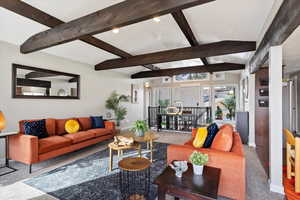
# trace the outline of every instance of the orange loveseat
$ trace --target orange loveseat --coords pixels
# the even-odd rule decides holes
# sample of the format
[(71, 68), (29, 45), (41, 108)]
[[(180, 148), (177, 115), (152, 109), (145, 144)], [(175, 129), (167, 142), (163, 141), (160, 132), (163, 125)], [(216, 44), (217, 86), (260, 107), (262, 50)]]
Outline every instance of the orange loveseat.
[[(31, 173), (32, 164), (47, 160), (82, 148), (92, 145), (105, 140), (111, 139), (115, 134), (115, 126), (114, 122), (105, 121), (105, 128), (92, 129), (92, 123), (90, 117), (84, 118), (77, 118), (81, 128), (79, 132), (72, 134), (67, 134), (65, 130), (65, 124), (68, 119), (46, 119), (46, 127), (49, 137), (41, 139), (35, 136), (25, 135), (23, 125), (25, 121), (37, 121), (35, 120), (23, 120), (19, 122), (19, 135), (9, 136), (9, 155), (10, 159), (18, 161), (29, 165), (29, 172)], [(75, 117), (70, 119), (76, 119)]]
[(175, 160), (188, 160), (191, 153), (196, 150), (209, 155), (209, 161), (207, 165), (212, 167), (221, 168), (221, 174), (218, 193), (222, 196), (237, 200), (246, 200), (246, 184), (245, 159), (242, 142), (240, 137), (238, 133), (234, 132), (233, 135), (233, 142), (232, 147), (230, 152), (221, 151), (208, 148), (193, 148), (192, 142), (196, 134), (197, 129), (193, 129), (192, 134), (192, 139), (183, 145), (169, 145), (167, 150), (167, 154), (168, 164)]

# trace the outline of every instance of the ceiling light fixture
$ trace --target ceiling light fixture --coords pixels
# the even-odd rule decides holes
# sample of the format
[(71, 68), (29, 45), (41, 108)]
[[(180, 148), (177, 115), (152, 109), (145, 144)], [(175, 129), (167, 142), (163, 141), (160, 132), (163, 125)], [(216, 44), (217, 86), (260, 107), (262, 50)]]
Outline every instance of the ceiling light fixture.
[(112, 29), (112, 32), (115, 34), (119, 33), (120, 28), (119, 30), (119, 28), (116, 28)]
[(160, 17), (154, 17), (153, 20), (157, 23), (161, 22), (160, 21)]

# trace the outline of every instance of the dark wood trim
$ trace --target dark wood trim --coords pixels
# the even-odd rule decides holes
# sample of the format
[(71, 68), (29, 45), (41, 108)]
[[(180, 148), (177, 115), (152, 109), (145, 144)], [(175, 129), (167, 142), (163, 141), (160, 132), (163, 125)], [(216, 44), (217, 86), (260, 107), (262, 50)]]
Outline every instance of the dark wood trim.
[[(74, 99), (79, 100), (80, 98), (80, 75), (63, 72), (39, 68), (28, 66), (17, 64), (12, 63), (12, 98), (31, 99)], [(76, 78), (77, 82), (77, 96), (75, 97), (65, 96), (67, 97), (57, 96), (36, 96), (18, 95), (16, 94), (17, 80), (16, 73), (17, 75), (17, 69), (33, 70), (34, 71), (41, 72), (49, 74), (55, 74), (58, 76), (68, 76)], [(24, 79), (24, 80), (37, 81), (37, 80), (28, 79)]]
[(137, 1), (132, 0), (128, 1), (124, 1), (88, 15), (64, 24), (59, 25), (51, 29), (39, 33), (31, 37), (21, 45), (21, 53), (29, 53), (73, 41), (78, 39), (86, 35), (94, 35), (111, 30), (116, 27), (123, 27), (150, 19), (156, 16), (159, 16), (171, 13), (177, 10), (184, 9), (214, 1), (215, 0), (182, 0), (178, 1), (172, 0), (141, 0)]
[(223, 63), (219, 64), (212, 64), (201, 66), (186, 67), (178, 68), (174, 68), (164, 69), (153, 71), (145, 71), (134, 74), (130, 77), (133, 79), (144, 78), (158, 77), (171, 76), (188, 73), (203, 73), (207, 72), (211, 73), (214, 72), (225, 71), (240, 70), (245, 69), (245, 65), (241, 64), (227, 63)]
[(77, 82), (78, 81), (76, 77), (73, 78), (68, 81), (70, 83)]
[(224, 55), (229, 54), (253, 51), (256, 49), (256, 42), (242, 41), (223, 41), (219, 42), (201, 45), (199, 46), (182, 48), (170, 50), (146, 54), (135, 56), (125, 59), (113, 59), (105, 61), (95, 66), (95, 70), (104, 70), (120, 68), (129, 67), (147, 64), (151, 64), (169, 62), (183, 60), (192, 59), (202, 57), (207, 57)]
[[(172, 13), (172, 15), (174, 19), (178, 25), (182, 32), (185, 36), (186, 38), (189, 42), (191, 46), (199, 46), (199, 44), (185, 16), (182, 10), (178, 10), (178, 11)], [(202, 61), (204, 65), (208, 65), (209, 63), (205, 57), (204, 58), (200, 58)]]
[[(49, 27), (53, 28), (59, 25), (64, 24), (64, 22), (28, 4), (22, 1), (18, 0), (2, 0), (4, 1), (0, 1), (0, 6), (10, 11), (39, 23)], [(119, 56), (123, 58), (127, 58), (131, 56), (133, 56), (132, 55), (112, 45), (94, 37), (90, 35), (86, 35), (78, 39), (95, 47), (113, 54)], [(158, 67), (151, 65), (145, 65), (144, 67), (149, 69), (151, 70), (155, 70), (159, 69)]]
[(300, 0), (284, 0), (280, 8), (268, 29), (265, 34), (257, 50), (254, 55), (250, 61), (250, 72), (253, 73), (257, 72), (266, 62), (268, 59), (268, 55), (270, 47), (280, 45), (282, 45), (286, 40), (296, 29), (300, 23)]

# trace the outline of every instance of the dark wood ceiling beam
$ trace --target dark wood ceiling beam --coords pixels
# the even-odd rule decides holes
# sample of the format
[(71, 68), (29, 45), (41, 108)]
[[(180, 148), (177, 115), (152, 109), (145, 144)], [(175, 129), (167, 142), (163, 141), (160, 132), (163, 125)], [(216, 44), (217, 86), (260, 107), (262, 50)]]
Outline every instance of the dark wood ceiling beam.
[(171, 13), (175, 11), (192, 7), (198, 5), (210, 2), (215, 0), (162, 0), (129, 0), (116, 4), (75, 20), (59, 25), (54, 28), (48, 30), (37, 34), (28, 39), (21, 47), (21, 53), (28, 53), (76, 40), (87, 35), (93, 35), (111, 30), (116, 27), (121, 27), (126, 26), (150, 19), (151, 18)]
[[(30, 19), (40, 24), (53, 28), (59, 25), (64, 24), (64, 22), (38, 9), (22, 1), (18, 0), (0, 0), (0, 6), (17, 14)], [(112, 45), (94, 37), (89, 35), (87, 35), (80, 38), (78, 39), (95, 47), (103, 50), (123, 58), (127, 58), (131, 56), (133, 56), (132, 55)], [(143, 67), (145, 67), (151, 70), (155, 70), (159, 69), (158, 67), (151, 65), (147, 65)]]
[(280, 8), (268, 29), (265, 34), (257, 50), (254, 55), (249, 62), (250, 66), (250, 70), (252, 74), (259, 70), (261, 66), (263, 66), (268, 59), (268, 55), (270, 47), (280, 45), (282, 45), (287, 39), (296, 29), (300, 24), (300, 0), (284, 0)]
[[(177, 11), (172, 13), (172, 15), (174, 19), (189, 42), (191, 46), (199, 46), (199, 44), (185, 16), (181, 9)], [(207, 60), (207, 58), (203, 57), (205, 58), (200, 58), (204, 64), (204, 65), (208, 65), (209, 64)]]
[(245, 69), (245, 65), (241, 64), (227, 63), (220, 63), (218, 64), (212, 64), (200, 66), (187, 67), (177, 68), (164, 69), (153, 71), (145, 71), (134, 74), (130, 77), (133, 79), (144, 78), (158, 77), (171, 76), (182, 74), (191, 73), (201, 73), (210, 72), (208, 73), (224, 71), (241, 70)]
[(27, 73), (25, 76), (26, 79), (41, 78), (45, 77), (49, 77), (58, 76), (57, 74), (54, 74), (42, 72), (29, 72), (31, 73)]
[(147, 64), (151, 64), (169, 62), (183, 60), (192, 59), (196, 58), (217, 56), (238, 53), (252, 51), (256, 50), (256, 42), (242, 41), (222, 41), (220, 42), (205, 44), (199, 46), (176, 49), (146, 54), (135, 56), (125, 59), (113, 59), (105, 61), (95, 66), (95, 70), (104, 70), (120, 68), (135, 66)]

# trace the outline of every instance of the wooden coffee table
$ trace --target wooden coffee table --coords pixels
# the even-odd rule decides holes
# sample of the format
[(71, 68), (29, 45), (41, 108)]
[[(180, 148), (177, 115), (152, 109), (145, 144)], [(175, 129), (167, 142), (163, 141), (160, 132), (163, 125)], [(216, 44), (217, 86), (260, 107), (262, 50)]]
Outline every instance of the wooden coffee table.
[(189, 199), (196, 200), (217, 200), (218, 196), (218, 189), (220, 177), (221, 170), (217, 168), (209, 167), (205, 166), (204, 168), (203, 175), (194, 175), (192, 166), (189, 162), (189, 169), (183, 174), (182, 178), (175, 177), (175, 171), (170, 168), (169, 166), (165, 169), (163, 173), (155, 179), (154, 183), (158, 185), (158, 200), (166, 200), (166, 194), (168, 194), (175, 197), (175, 200), (179, 200), (179, 198)]
[(123, 156), (123, 150), (126, 150), (133, 149), (138, 151), (138, 154), (141, 158), (141, 145), (139, 143), (135, 142), (131, 145), (121, 146), (119, 146), (112, 142), (113, 143), (108, 144), (109, 152), (109, 169), (110, 173), (112, 171), (113, 161), (113, 151), (117, 151), (118, 153), (118, 157)]

